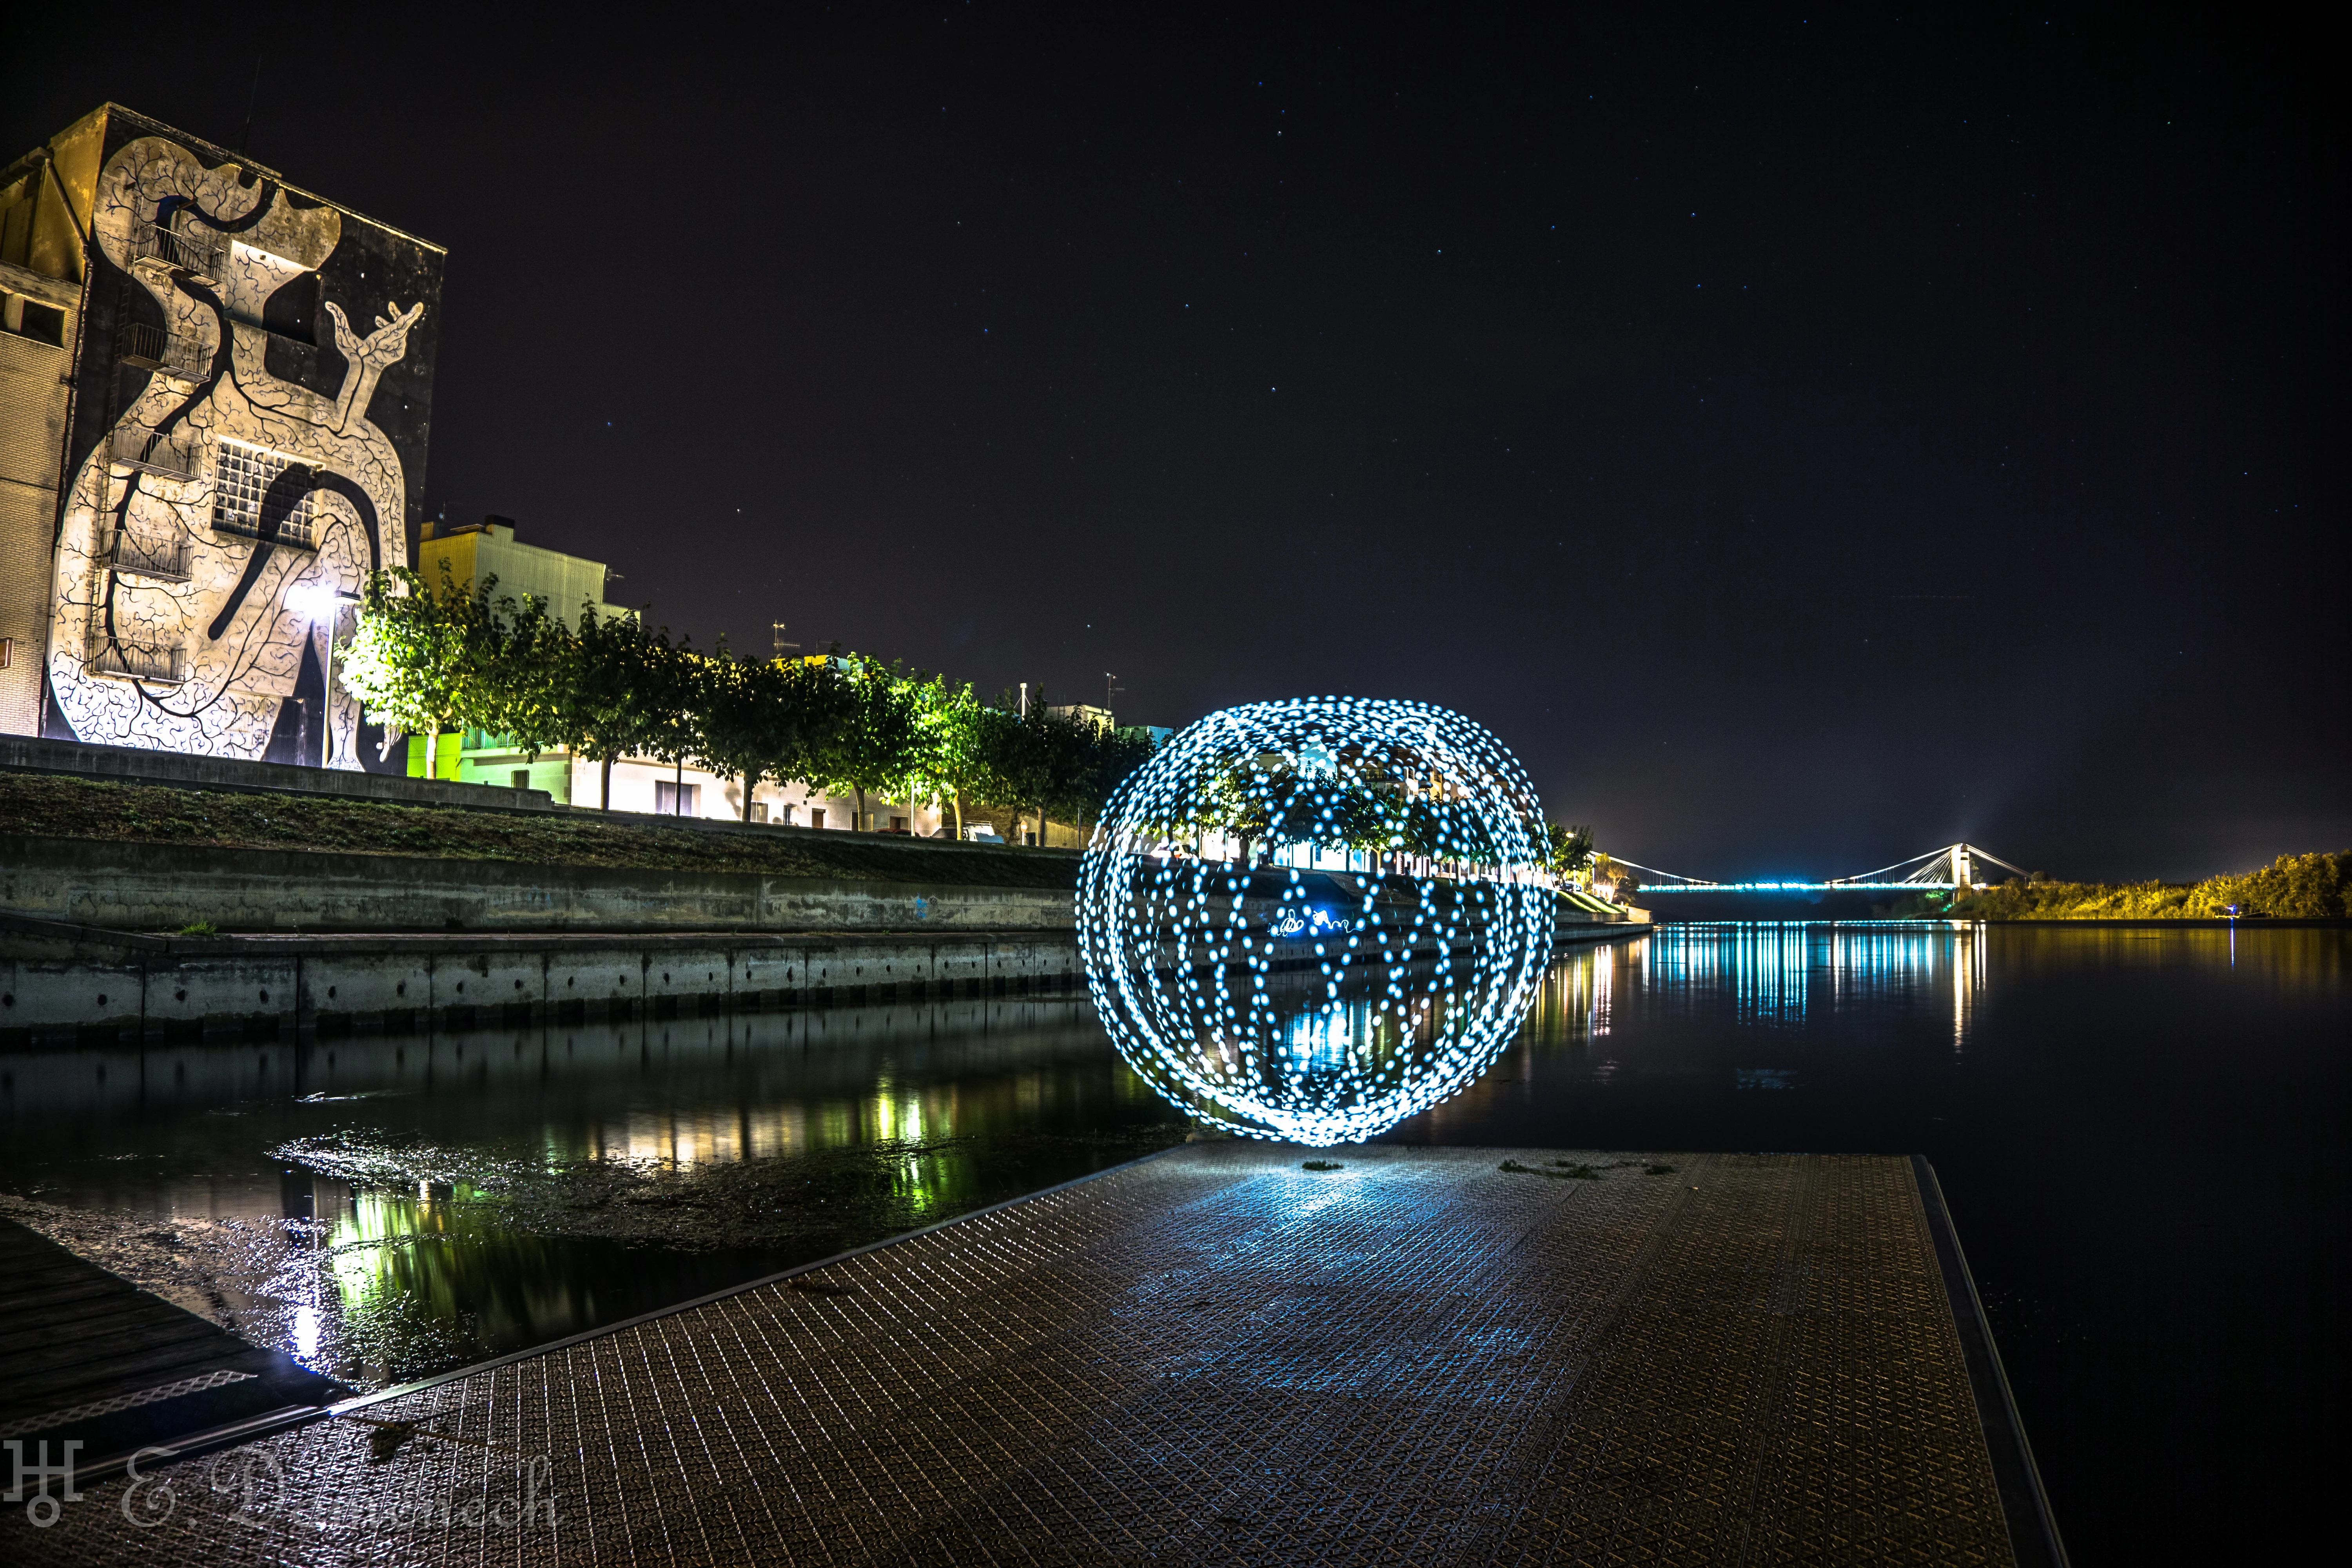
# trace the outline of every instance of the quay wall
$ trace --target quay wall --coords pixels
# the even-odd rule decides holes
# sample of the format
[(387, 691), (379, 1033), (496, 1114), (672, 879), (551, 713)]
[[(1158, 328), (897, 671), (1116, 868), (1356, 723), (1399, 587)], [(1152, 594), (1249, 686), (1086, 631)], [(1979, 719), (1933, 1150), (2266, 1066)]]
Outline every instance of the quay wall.
[(322, 1027), (411, 1029), (600, 1020), (893, 1000), (1051, 993), (1084, 984), (1076, 942), (1066, 932), (969, 932), (826, 937), (705, 932), (684, 935), (503, 937), (475, 935), (176, 938), (143, 937), (9, 918), (0, 922), (0, 1048), (197, 1035), (247, 1038)]
[[(1073, 932), (954, 931), (781, 935), (725, 932), (561, 935), (476, 934), (182, 937), (146, 936), (0, 915), (0, 1051), (66, 1045), (107, 1045), (173, 1037), (270, 1038), (314, 1030), (453, 1028), (599, 1021), (896, 1001), (1064, 994), (1086, 989), (1083, 961)], [(1643, 934), (1641, 926), (1580, 925), (1560, 929), (1562, 946)], [(1305, 971), (1318, 963), (1303, 944), (1282, 944), (1274, 968)]]
[(748, 872), (670, 870), (61, 838), (0, 834), (0, 914), (126, 931), (174, 931), (196, 923), (240, 931), (882, 931), (950, 928), (980, 931), (1069, 931), (1076, 927), (1072, 894), (1065, 889), (774, 876)]

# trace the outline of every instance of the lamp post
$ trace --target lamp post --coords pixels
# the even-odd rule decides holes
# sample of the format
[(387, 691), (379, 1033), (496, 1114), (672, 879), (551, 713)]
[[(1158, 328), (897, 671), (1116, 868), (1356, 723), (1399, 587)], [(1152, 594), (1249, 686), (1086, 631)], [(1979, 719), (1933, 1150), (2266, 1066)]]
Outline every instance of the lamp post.
[(362, 602), (360, 595), (342, 590), (339, 585), (324, 583), (298, 584), (287, 593), (287, 606), (304, 617), (309, 625), (324, 625), (326, 631), (322, 710), (321, 770), (331, 765), (333, 737), (331, 715), (332, 693), (332, 651), (342, 608)]

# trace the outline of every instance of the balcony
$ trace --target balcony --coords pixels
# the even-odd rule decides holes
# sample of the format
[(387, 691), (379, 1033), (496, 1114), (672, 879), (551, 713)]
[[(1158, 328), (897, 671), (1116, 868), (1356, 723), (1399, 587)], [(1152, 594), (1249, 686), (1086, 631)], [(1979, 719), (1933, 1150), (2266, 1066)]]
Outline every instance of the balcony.
[(195, 478), (199, 470), (194, 442), (135, 425), (128, 425), (116, 428), (110, 444), (113, 462), (163, 477), (185, 479)]
[(227, 243), (225, 238), (204, 228), (182, 216), (169, 222), (150, 222), (140, 225), (132, 239), (132, 263), (146, 262), (186, 274), (197, 282), (215, 282), (226, 264)]
[(95, 676), (131, 680), (152, 685), (181, 685), (187, 679), (184, 654), (182, 647), (137, 643), (94, 632), (89, 640), (86, 663), (87, 672)]
[(104, 559), (104, 563), (119, 574), (136, 575), (154, 580), (183, 583), (190, 580), (191, 545), (186, 534), (175, 534), (168, 538), (137, 533), (126, 529), (117, 531)]
[(205, 368), (202, 345), (194, 338), (146, 323), (131, 322), (123, 325), (117, 335), (116, 354), (119, 363), (191, 379), (203, 375)]

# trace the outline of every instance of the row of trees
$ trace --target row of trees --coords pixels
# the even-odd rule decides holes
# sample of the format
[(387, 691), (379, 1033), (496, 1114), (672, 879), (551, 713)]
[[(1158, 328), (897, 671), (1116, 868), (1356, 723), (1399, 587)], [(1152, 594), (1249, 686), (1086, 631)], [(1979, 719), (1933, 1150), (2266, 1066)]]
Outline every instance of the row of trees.
[(2146, 883), (2113, 885), (2059, 882), (2037, 875), (1958, 896), (1948, 908), (1954, 917), (1990, 920), (2072, 920), (2211, 919), (2252, 916), (2294, 919), (2340, 918), (2352, 911), (2352, 853), (2284, 855), (2268, 867), (2244, 873), (2221, 876), (2192, 884)]
[(436, 591), (408, 567), (373, 574), (365, 588), (356, 635), (338, 668), (344, 684), (393, 738), (423, 734), (435, 756), (441, 733), (471, 729), (504, 737), (526, 752), (568, 751), (602, 763), (601, 804), (609, 809), (611, 764), (620, 757), (650, 758), (741, 780), (744, 817), (763, 779), (856, 799), (860, 826), (869, 821), (868, 796), (950, 810), (960, 837), (966, 800), (1037, 816), (1042, 844), (1047, 820), (1090, 821), (1122, 778), (1150, 753), (1150, 742), (1138, 731), (1110, 731), (1031, 706), (1026, 717), (948, 680), (850, 655), (795, 659), (737, 658), (724, 645), (704, 655), (667, 632), (583, 605), (576, 628), (549, 614), (544, 601), (494, 596), (495, 577), (468, 596), (446, 579)]
[[(1301, 770), (1287, 758), (1271, 754), (1237, 768), (1208, 769), (1164, 798), (1165, 819), (1150, 824), (1150, 830), (1164, 842), (1196, 846), (1207, 835), (1232, 838), (1245, 864), (1291, 845), (1345, 849), (1390, 866), (1416, 862), (1471, 872), (1495, 867), (1504, 859), (1484, 805), (1451, 796), (1444, 789), (1408, 787), (1403, 778), (1377, 779)], [(1592, 871), (1597, 858), (1591, 828), (1542, 822), (1536, 826), (1544, 868), (1566, 879), (1582, 879)]]

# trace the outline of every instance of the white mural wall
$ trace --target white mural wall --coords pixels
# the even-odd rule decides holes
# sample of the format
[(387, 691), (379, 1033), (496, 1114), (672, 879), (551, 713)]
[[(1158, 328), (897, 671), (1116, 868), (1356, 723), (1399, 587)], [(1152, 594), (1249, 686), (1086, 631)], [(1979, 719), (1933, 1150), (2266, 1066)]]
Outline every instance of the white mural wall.
[[(48, 672), (57, 706), (82, 741), (260, 760), (303, 667), (305, 652), (323, 661), (334, 594), (354, 595), (372, 568), (404, 564), (405, 481), (398, 452), (367, 416), (383, 371), (402, 360), (424, 304), (325, 300), (345, 376), (335, 398), (275, 379), (265, 370), (264, 313), (273, 294), (302, 284), (337, 248), (343, 219), (332, 207), (296, 203), (278, 184), (230, 165), (206, 171), (185, 148), (143, 136), (110, 157), (100, 179), (91, 226), (104, 255), (163, 310), (164, 331), (126, 336), (117, 353), (159, 366), (73, 479), (54, 570), (57, 611)], [(357, 768), (358, 705), (331, 687), (327, 702), (334, 766)], [(352, 325), (344, 306), (373, 325), (363, 334)]]

